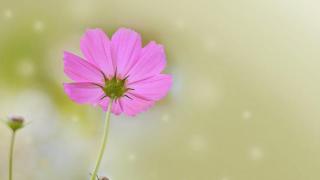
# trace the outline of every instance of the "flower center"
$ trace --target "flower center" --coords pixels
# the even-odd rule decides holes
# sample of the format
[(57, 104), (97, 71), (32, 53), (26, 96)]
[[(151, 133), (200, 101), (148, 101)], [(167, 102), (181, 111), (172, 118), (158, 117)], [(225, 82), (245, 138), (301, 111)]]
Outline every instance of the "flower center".
[(115, 75), (112, 79), (106, 79), (105, 82), (105, 86), (103, 88), (104, 93), (105, 91), (106, 96), (110, 97), (112, 99), (116, 99), (121, 97), (124, 96), (125, 92), (128, 90), (125, 85), (126, 79), (117, 79)]

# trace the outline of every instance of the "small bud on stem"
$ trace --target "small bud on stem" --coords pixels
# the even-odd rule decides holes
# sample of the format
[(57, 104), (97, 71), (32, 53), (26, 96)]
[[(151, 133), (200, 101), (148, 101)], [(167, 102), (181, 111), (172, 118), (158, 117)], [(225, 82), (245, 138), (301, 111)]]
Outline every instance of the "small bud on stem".
[(12, 131), (10, 147), (9, 154), (9, 168), (8, 170), (9, 180), (13, 180), (13, 157), (14, 147), (15, 141), (16, 131), (24, 127), (25, 125), (25, 121), (23, 117), (19, 116), (12, 116), (3, 121)]
[(109, 180), (109, 178), (105, 177), (100, 177), (99, 180)]
[(6, 122), (6, 123), (10, 129), (14, 132), (19, 129), (23, 128), (24, 127), (24, 123), (25, 121), (23, 117), (19, 116), (11, 116), (13, 117), (9, 117), (7, 121)]

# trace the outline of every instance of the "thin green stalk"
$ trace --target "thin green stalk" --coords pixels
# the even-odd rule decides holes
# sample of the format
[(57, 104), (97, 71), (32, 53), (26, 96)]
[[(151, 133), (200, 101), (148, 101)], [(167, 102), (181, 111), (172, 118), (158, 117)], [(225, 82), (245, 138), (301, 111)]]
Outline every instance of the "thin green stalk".
[(104, 153), (106, 148), (108, 137), (109, 127), (110, 121), (110, 117), (112, 104), (112, 100), (110, 99), (108, 107), (106, 114), (105, 121), (104, 131), (101, 145), (99, 153), (97, 159), (94, 171), (93, 172), (91, 178), (91, 180), (96, 180), (97, 175), (101, 162)]
[(15, 138), (16, 131), (12, 131), (11, 141), (9, 155), (9, 180), (12, 180), (13, 178), (13, 154), (14, 150)]

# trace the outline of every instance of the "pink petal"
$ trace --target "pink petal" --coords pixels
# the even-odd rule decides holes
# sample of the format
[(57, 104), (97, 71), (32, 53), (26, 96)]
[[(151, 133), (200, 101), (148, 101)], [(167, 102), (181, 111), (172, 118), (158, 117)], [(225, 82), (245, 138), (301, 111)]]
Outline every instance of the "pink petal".
[(106, 34), (100, 29), (89, 29), (89, 31), (88, 29), (83, 37), (82, 37), (80, 46), (83, 53), (86, 59), (100, 69), (108, 76), (110, 76), (114, 74), (114, 67), (112, 61), (111, 54), (110, 41)]
[(103, 73), (93, 65), (89, 63), (81, 58), (73, 54), (68, 52), (64, 52), (64, 72), (73, 80), (79, 82), (102, 82), (103, 78)]
[[(148, 109), (149, 108), (154, 105), (154, 101), (151, 101), (145, 100), (135, 96), (136, 95), (130, 95), (132, 99), (125, 97), (115, 100), (112, 105), (112, 113), (116, 115), (120, 115), (121, 113), (125, 113), (126, 115), (133, 116)], [(109, 101), (110, 99), (108, 97), (104, 99), (98, 104), (102, 107), (102, 109), (106, 112), (109, 104)]]
[(141, 39), (140, 35), (136, 32), (132, 30), (124, 28), (120, 28), (112, 37), (112, 43), (111, 47), (113, 60), (116, 65), (117, 69), (117, 74), (118, 74), (120, 78), (124, 78), (127, 73), (132, 66), (136, 63), (139, 57), (140, 52), (142, 48), (141, 45)]
[(70, 98), (71, 99), (76, 102), (82, 104), (86, 103), (96, 105), (104, 95), (104, 93), (102, 89), (98, 86), (91, 83), (83, 82), (79, 82), (81, 83), (65, 83), (64, 85), (64, 89), (66, 93)]
[(114, 101), (112, 107), (112, 112), (117, 115), (120, 115), (123, 111), (123, 106), (121, 100), (122, 99), (118, 99)]
[(164, 74), (160, 74), (155, 76), (141, 80), (134, 82), (130, 82), (126, 85), (130, 88), (134, 89), (127, 92), (127, 94), (131, 94), (141, 98), (142, 99), (153, 101), (157, 101), (163, 98), (168, 92), (172, 84), (172, 77), (169, 75)]
[[(113, 114), (118, 115), (120, 115), (122, 111), (121, 105), (120, 104), (118, 100), (117, 100), (113, 102), (112, 105), (112, 110), (111, 110)], [(107, 111), (110, 99), (109, 97), (105, 97), (104, 99), (99, 102), (99, 104), (104, 111)]]
[(140, 98), (135, 96), (136, 95), (131, 95), (131, 99), (125, 97), (121, 98), (122, 105), (123, 107), (123, 111), (126, 115), (133, 116), (137, 115), (137, 114), (147, 110), (148, 109), (154, 105), (154, 101), (150, 101), (143, 99)]
[(137, 63), (132, 67), (128, 73), (130, 81), (135, 81), (143, 79), (147, 77), (153, 76), (161, 73), (161, 72), (164, 68), (166, 64), (166, 59), (164, 49), (162, 45), (159, 45), (154, 42), (150, 42), (149, 44), (142, 49), (140, 57)]

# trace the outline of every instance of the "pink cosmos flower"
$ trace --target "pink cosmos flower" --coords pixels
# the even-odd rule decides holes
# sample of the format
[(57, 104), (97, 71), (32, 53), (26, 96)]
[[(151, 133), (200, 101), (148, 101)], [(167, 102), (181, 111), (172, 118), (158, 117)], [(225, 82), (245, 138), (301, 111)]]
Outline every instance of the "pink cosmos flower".
[(110, 100), (113, 100), (111, 112), (117, 115), (123, 113), (130, 116), (135, 115), (150, 108), (157, 101), (165, 97), (172, 84), (172, 76), (161, 73), (166, 65), (166, 60), (163, 46), (152, 41), (142, 48), (141, 35), (132, 30), (124, 28), (119, 28), (115, 33), (110, 40), (106, 34), (100, 29), (88, 29), (81, 40), (81, 48), (84, 58), (78, 56), (68, 52), (64, 52), (64, 71), (68, 77), (75, 82), (69, 83), (64, 83), (64, 89), (68, 96), (75, 102), (82, 104), (100, 105), (106, 112)]

